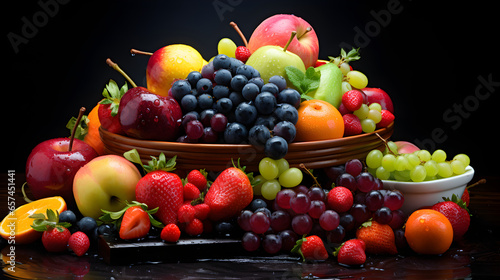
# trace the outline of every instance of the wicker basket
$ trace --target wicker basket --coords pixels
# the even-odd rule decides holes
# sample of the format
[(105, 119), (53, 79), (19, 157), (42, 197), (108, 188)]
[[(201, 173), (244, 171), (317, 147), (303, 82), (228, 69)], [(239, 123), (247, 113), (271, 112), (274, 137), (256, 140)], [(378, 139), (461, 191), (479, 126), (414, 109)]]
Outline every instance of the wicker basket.
[[(240, 164), (247, 167), (247, 171), (257, 171), (259, 161), (265, 156), (263, 150), (248, 144), (209, 144), (195, 143), (195, 144), (171, 142), (142, 140), (120, 135), (114, 134), (100, 128), (100, 136), (104, 144), (105, 152), (109, 154), (116, 154), (121, 155), (125, 152), (135, 148), (139, 153), (144, 164), (151, 159), (150, 155), (157, 157), (162, 151), (168, 159), (177, 155), (176, 168), (187, 170), (204, 168), (211, 171), (220, 171), (232, 165), (231, 159), (240, 159)], [(286, 157), (290, 165), (296, 167), (302, 162), (308, 168), (315, 169), (342, 164), (353, 158), (364, 158), (371, 149), (380, 148), (383, 144), (377, 133), (384, 139), (389, 139), (394, 129), (394, 122), (386, 128), (380, 129), (372, 133), (358, 135), (330, 140), (291, 143)]]

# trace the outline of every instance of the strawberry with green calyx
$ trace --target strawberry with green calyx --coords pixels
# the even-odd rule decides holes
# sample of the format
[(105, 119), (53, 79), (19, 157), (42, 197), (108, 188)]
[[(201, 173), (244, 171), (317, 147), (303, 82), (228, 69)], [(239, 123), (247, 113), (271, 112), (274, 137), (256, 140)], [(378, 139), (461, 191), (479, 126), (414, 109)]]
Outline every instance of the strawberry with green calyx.
[(125, 203), (126, 205), (122, 210), (114, 212), (102, 209), (103, 214), (97, 221), (99, 225), (103, 224), (114, 224), (117, 229), (121, 228), (122, 221), (123, 217), (127, 210), (133, 207), (139, 207), (146, 212), (149, 218), (150, 224), (154, 226), (159, 228), (163, 228), (165, 226), (161, 222), (157, 221), (153, 216), (158, 210), (158, 208), (150, 209), (148, 211), (148, 205), (141, 203), (137, 201), (133, 201), (130, 203), (126, 201)]
[(296, 244), (290, 252), (301, 255), (303, 261), (310, 260), (326, 260), (328, 257), (328, 253), (321, 238), (315, 235), (312, 235), (305, 238), (305, 234), (301, 239), (297, 240)]
[(126, 82), (120, 89), (114, 80), (110, 80), (104, 89), (102, 94), (104, 99), (99, 102), (98, 114), (100, 123), (102, 127), (110, 132), (119, 134), (123, 134), (123, 130), (122, 130), (118, 115), (118, 111), (121, 98), (128, 91), (128, 86)]
[(132, 150), (125, 152), (123, 155), (126, 159), (137, 165), (142, 166), (144, 174), (159, 170), (167, 172), (174, 171), (176, 164), (176, 156), (172, 157), (168, 161), (163, 153), (159, 154), (158, 158), (151, 156), (152, 159), (149, 161), (147, 165), (142, 164), (141, 157), (136, 149), (132, 149)]
[(397, 254), (397, 248), (395, 244), (395, 237), (393, 229), (387, 224), (381, 224), (373, 220), (369, 220), (361, 225), (361, 227), (357, 229), (356, 234), (356, 238), (364, 241), (366, 248), (366, 252), (372, 254), (390, 254), (392, 255)]
[(238, 215), (244, 208), (250, 204), (253, 199), (253, 188), (252, 184), (258, 183), (253, 177), (253, 173), (246, 174), (244, 171), (245, 168), (240, 166), (238, 161), (238, 167), (231, 167), (226, 169), (220, 173), (208, 190), (205, 196), (204, 201), (210, 208), (209, 218), (213, 221), (217, 221), (227, 219)]
[(337, 260), (339, 264), (351, 266), (359, 266), (364, 264), (366, 260), (366, 255), (365, 250), (366, 246), (364, 241), (359, 239), (351, 239), (341, 244), (341, 246), (336, 249), (333, 255), (337, 257)]
[(444, 201), (433, 205), (431, 209), (435, 210), (443, 214), (450, 222), (452, 226), (453, 230), (453, 239), (456, 241), (461, 239), (467, 231), (470, 225), (470, 214), (465, 202), (460, 199), (454, 194), (453, 194), (451, 199), (442, 197)]
[(31, 226), (34, 230), (38, 231), (43, 232), (42, 238), (42, 242), (46, 250), (50, 252), (64, 252), (67, 248), (68, 241), (71, 235), (70, 231), (67, 228), (71, 226), (71, 224), (66, 222), (59, 223), (59, 214), (57, 210), (55, 212), (51, 209), (47, 209), (46, 214), (40, 213), (34, 213), (28, 217), (34, 219), (33, 223)]

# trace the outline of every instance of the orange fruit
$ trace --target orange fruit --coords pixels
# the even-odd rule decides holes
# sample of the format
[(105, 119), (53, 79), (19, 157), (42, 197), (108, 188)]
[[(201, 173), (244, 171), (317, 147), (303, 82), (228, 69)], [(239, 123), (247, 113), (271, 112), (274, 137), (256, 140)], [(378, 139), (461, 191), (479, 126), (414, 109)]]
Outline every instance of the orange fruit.
[(0, 224), (0, 234), (5, 240), (15, 239), (15, 244), (25, 244), (33, 242), (42, 236), (42, 232), (36, 232), (31, 226), (34, 220), (28, 217), (36, 213), (41, 213), (45, 214), (47, 209), (57, 210), (60, 213), (67, 209), (66, 203), (62, 197), (58, 196), (54, 196), (37, 200), (23, 205), (11, 212), (4, 218)]
[(341, 113), (332, 105), (324, 100), (313, 99), (301, 103), (298, 109), (298, 120), (296, 126), (296, 136), (295, 141), (306, 141), (329, 140), (343, 137), (344, 131), (344, 123)]
[(410, 215), (406, 223), (405, 232), (405, 236), (409, 245), (415, 253), (424, 254), (442, 254), (448, 250), (453, 240), (453, 229), (451, 224), (447, 218), (444, 215), (437, 211), (429, 209), (422, 209), (414, 212)]
[(99, 104), (97, 104), (91, 111), (88, 115), (88, 121), (89, 119), (88, 128), (88, 132), (85, 136), (84, 138), (84, 142), (85, 142), (94, 148), (94, 149), (99, 155), (103, 155), (104, 153), (104, 145), (102, 141), (101, 140), (99, 132), (100, 123), (98, 115), (98, 110)]

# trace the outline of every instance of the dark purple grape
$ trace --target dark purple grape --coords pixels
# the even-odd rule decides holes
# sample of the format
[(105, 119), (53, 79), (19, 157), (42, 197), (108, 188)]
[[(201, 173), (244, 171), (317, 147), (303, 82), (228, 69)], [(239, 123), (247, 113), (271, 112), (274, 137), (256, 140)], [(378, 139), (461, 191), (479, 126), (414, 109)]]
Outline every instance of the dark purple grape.
[(210, 125), (214, 131), (219, 132), (223, 132), (225, 129), (227, 125), (228, 121), (226, 116), (220, 113), (216, 113), (210, 120)]
[(344, 166), (333, 166), (331, 167), (324, 168), (324, 170), (326, 174), (331, 180), (335, 182), (340, 175), (346, 172)]
[(252, 232), (247, 232), (243, 235), (242, 240), (242, 244), (243, 248), (247, 251), (256, 251), (260, 246), (260, 237), (254, 233)]
[(253, 212), (249, 210), (243, 210), (240, 214), (237, 219), (237, 222), (241, 229), (245, 231), (251, 231), (250, 220), (251, 215), (252, 217)]
[(271, 228), (276, 232), (282, 231), (290, 228), (291, 224), (291, 216), (286, 212), (282, 210), (277, 210), (271, 214)]
[(372, 213), (367, 209), (366, 205), (360, 204), (354, 204), (351, 209), (350, 212), (350, 213), (354, 218), (357, 224), (361, 224), (368, 220), (372, 215)]
[(291, 230), (285, 230), (279, 233), (279, 235), (282, 240), (282, 251), (289, 252), (290, 252), (292, 248), (296, 245), (296, 241), (298, 240), (298, 237), (296, 233)]
[(366, 206), (369, 211), (375, 211), (380, 208), (384, 205), (384, 199), (382, 195), (381, 195), (379, 191), (370, 191), (370, 192), (366, 194), (365, 201)]
[(319, 219), (321, 215), (325, 212), (326, 207), (324, 202), (320, 200), (313, 200), (312, 202), (311, 200), (311, 205), (309, 210), (307, 213), (314, 219)]
[(279, 207), (283, 209), (290, 209), (290, 199), (295, 196), (295, 192), (293, 190), (289, 189), (283, 189), (277, 193), (275, 200)]
[(254, 213), (253, 213), (250, 219), (250, 225), (253, 232), (257, 234), (262, 234), (266, 232), (269, 229), (270, 225), (270, 220), (268, 216), (263, 212), (256, 212)]
[(404, 224), (407, 218), (407, 215), (400, 209), (392, 211), (392, 219), (389, 223), (389, 227), (390, 225), (393, 230), (401, 228)]
[(356, 189), (356, 181), (354, 177), (351, 174), (347, 173), (343, 173), (337, 178), (336, 182), (336, 186), (342, 186), (352, 191), (355, 191)]
[(268, 234), (263, 238), (262, 242), (262, 246), (266, 252), (270, 254), (274, 254), (280, 251), (282, 246), (282, 241), (280, 236), (278, 235), (272, 234)]
[(404, 202), (404, 196), (398, 191), (390, 191), (385, 194), (384, 199), (384, 205), (393, 211), (401, 208)]
[(307, 213), (310, 207), (311, 203), (310, 199), (309, 198), (306, 194), (302, 193), (297, 193), (295, 196), (290, 199), (290, 204), (291, 208), (294, 212), (298, 214), (302, 214)]
[(329, 243), (333, 243), (338, 244), (342, 243), (345, 237), (346, 233), (346, 231), (342, 225), (340, 225), (332, 231), (328, 232), (326, 238)]
[(326, 210), (319, 218), (319, 223), (322, 228), (327, 231), (331, 231), (338, 227), (340, 224), (340, 218), (337, 212), (336, 212), (332, 210)]
[(393, 217), (392, 211), (387, 207), (382, 207), (378, 209), (377, 209), (373, 215), (373, 219), (377, 222), (381, 224), (389, 224), (391, 221)]
[(309, 196), (310, 200), (318, 200), (325, 201), (326, 196), (325, 192), (322, 188), (318, 187), (311, 187), (308, 191), (307, 195)]
[(311, 231), (313, 226), (313, 222), (310, 216), (306, 214), (302, 214), (294, 217), (293, 216), (292, 223), (292, 228), (294, 232), (298, 235), (302, 235), (307, 234)]
[(340, 224), (345, 230), (347, 232), (352, 231), (350, 230), (354, 229), (355, 224), (355, 220), (353, 216), (349, 213), (342, 213), (340, 217)]
[(202, 137), (204, 132), (204, 128), (202, 123), (200, 121), (196, 120), (191, 120), (193, 121), (188, 122), (185, 129), (187, 137), (191, 139), (198, 139)]
[(218, 134), (211, 128), (213, 127), (205, 127), (203, 131), (204, 131), (202, 136), (200, 139), (202, 143), (216, 143), (218, 139)]
[(363, 166), (362, 162), (358, 159), (354, 159), (347, 161), (345, 164), (345, 171), (355, 177), (359, 175), (362, 172)]
[(375, 186), (374, 178), (372, 174), (368, 172), (362, 172), (357, 176), (355, 177), (356, 181), (356, 185), (358, 190), (366, 193), (372, 190)]

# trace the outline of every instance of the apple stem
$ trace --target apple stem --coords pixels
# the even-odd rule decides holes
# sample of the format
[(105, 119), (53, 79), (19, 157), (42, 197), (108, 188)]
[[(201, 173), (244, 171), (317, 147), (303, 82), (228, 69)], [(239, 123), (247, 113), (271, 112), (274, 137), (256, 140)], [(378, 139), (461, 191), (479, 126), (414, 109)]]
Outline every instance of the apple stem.
[(108, 58), (106, 61), (107, 64), (114, 69), (119, 72), (122, 76), (126, 78), (128, 82), (133, 86), (131, 87), (137, 87), (137, 86), (127, 74), (115, 63)]
[(306, 34), (311, 31), (312, 31), (312, 27), (308, 27), (304, 33), (299, 36), (300, 35), (297, 35), (297, 39), (299, 39)]
[(132, 55), (140, 54), (143, 55), (147, 55), (152, 56), (153, 54), (154, 53), (142, 51), (134, 49), (131, 49), (130, 51)]
[(248, 43), (245, 37), (242, 32), (239, 28), (235, 22), (230, 22), (230, 24), (236, 31), (242, 39), (244, 43), (245, 47), (248, 47)]
[(285, 46), (284, 46), (283, 50), (285, 53), (287, 49), (290, 44), (295, 36), (296, 36), (297, 32), (296, 31), (292, 31), (291, 34), (290, 38)]
[(75, 126), (73, 127), (71, 135), (70, 140), (68, 151), (72, 151), (72, 148), (74, 140), (75, 133), (79, 123), (80, 123), (82, 117), (84, 112), (85, 112), (86, 108), (85, 107), (81, 107), (79, 111), (78, 117), (76, 121)]

